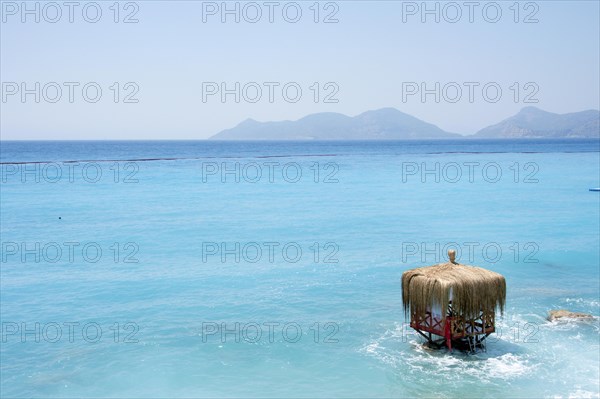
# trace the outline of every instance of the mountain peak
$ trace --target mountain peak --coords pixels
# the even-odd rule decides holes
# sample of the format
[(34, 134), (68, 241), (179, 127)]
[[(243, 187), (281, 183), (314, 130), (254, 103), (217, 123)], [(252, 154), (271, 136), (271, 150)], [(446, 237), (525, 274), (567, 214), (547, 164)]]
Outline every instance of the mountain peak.
[(527, 107), (523, 107), (519, 112), (519, 114), (535, 114), (533, 113), (547, 114), (551, 112), (544, 111), (534, 106), (525, 106)]
[(373, 116), (375, 115), (377, 116), (396, 117), (400, 115), (408, 115), (395, 108), (391, 107), (385, 107), (383, 108), (366, 111), (358, 115), (357, 117), (369, 116)]
[(251, 118), (248, 118), (246, 119), (240, 123), (239, 124), (238, 126), (249, 125), (259, 124), (260, 122), (257, 121)]
[(397, 109), (393, 107), (383, 107), (385, 108), (381, 108), (364, 112), (365, 113), (385, 113), (394, 114), (403, 113)]

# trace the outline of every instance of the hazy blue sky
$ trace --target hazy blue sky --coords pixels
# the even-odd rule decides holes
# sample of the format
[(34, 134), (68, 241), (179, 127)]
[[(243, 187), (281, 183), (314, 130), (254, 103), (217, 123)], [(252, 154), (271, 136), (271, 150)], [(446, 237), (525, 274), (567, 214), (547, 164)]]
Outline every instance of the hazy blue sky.
[[(22, 3), (2, 1), (0, 68), (2, 85), (1, 139), (186, 139), (205, 138), (246, 119), (269, 120), (295, 119), (314, 112), (339, 112), (350, 115), (382, 107), (394, 107), (453, 132), (469, 134), (518, 112), (523, 107), (531, 104), (552, 112), (564, 113), (599, 108), (599, 34), (599, 1), (585, 1), (491, 2), (472, 2), (472, 23), (466, 2), (427, 2), (429, 10), (438, 6), (440, 21), (436, 23), (434, 14), (421, 15), (423, 2), (319, 2), (319, 23), (315, 23), (314, 2), (259, 2), (249, 5), (239, 1), (240, 23), (234, 21), (235, 15), (226, 15), (226, 23), (221, 22), (222, 2), (178, 1), (119, 2), (120, 11), (115, 24), (114, 1), (96, 2), (103, 13), (96, 24), (84, 20), (95, 20), (96, 5), (80, 1), (73, 9), (73, 22), (69, 22), (69, 8), (58, 2), (62, 15), (59, 20), (56, 7), (39, 1), (40, 22), (34, 22), (35, 14), (23, 14)], [(240, 103), (235, 102), (234, 94), (227, 95), (223, 103), (219, 94), (203, 97), (203, 81), (232, 88), (240, 81)], [(423, 82), (432, 90), (439, 81), (441, 98), (436, 103), (434, 94), (407, 96), (407, 89), (418, 87)], [(40, 103), (35, 103), (35, 93), (27, 95), (22, 103), (22, 83), (35, 92), (35, 82), (40, 82)], [(262, 88), (262, 98), (254, 103), (256, 85), (247, 85), (244, 98), (243, 86), (254, 81)], [(326, 16), (334, 11), (338, 23), (322, 23)], [(256, 18), (257, 3), (263, 15), (256, 24), (245, 20)], [(325, 102), (325, 96), (336, 91), (337, 103)], [(96, 87), (101, 87), (102, 95), (95, 104), (86, 100), (94, 101)], [(124, 103), (124, 97), (140, 88), (131, 98), (138, 103)], [(464, 82), (473, 82), (473, 101), (469, 102), (469, 88)], [(302, 96), (294, 104), (295, 87), (302, 88)], [(292, 24), (298, 4), (302, 14), (298, 22)], [(138, 23), (122, 23), (131, 12)], [(290, 82), (287, 100), (282, 93), (282, 86)], [(269, 102), (269, 82), (273, 82), (273, 103)], [(496, 87), (502, 88), (502, 95), (493, 103)], [(456, 86), (462, 86), (462, 97), (456, 101)], [(62, 97), (57, 99), (56, 85), (61, 87)], [(81, 88), (89, 82), (87, 98)], [(269, 7), (274, 10), (272, 24), (269, 20)], [(73, 89), (72, 104), (69, 100), (69, 84)], [(317, 85), (320, 93), (316, 103), (314, 97)], [(488, 98), (481, 91), (487, 83)], [(34, 9), (37, 2), (29, 2), (27, 7)], [(232, 10), (237, 2), (227, 2)]]

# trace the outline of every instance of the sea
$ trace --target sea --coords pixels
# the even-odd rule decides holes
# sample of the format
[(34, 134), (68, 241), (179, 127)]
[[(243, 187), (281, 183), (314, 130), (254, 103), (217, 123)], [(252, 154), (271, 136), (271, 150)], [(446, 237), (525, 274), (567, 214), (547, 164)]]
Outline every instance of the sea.
[[(583, 398), (600, 396), (600, 192), (589, 190), (600, 187), (600, 144), (598, 140), (465, 140), (428, 141), (282, 142), (166, 141), (1, 141), (0, 146), (0, 323), (0, 392), (6, 398), (113, 398), (290, 397)], [(447, 250), (456, 249), (458, 262), (494, 270), (507, 278), (506, 309), (497, 312), (496, 331), (478, 353), (429, 349), (409, 326), (402, 302), (401, 277), (405, 270), (447, 261)], [(548, 311), (559, 309), (592, 314), (593, 318), (581, 321), (547, 321)]]

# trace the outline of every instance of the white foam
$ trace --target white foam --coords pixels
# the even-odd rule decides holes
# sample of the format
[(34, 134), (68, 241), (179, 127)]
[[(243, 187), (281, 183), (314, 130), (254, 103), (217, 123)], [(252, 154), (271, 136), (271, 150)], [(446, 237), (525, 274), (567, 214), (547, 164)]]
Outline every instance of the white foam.
[(526, 354), (507, 353), (498, 348), (492, 350), (486, 353), (481, 353), (474, 355), (469, 355), (456, 351), (452, 353), (444, 351), (433, 351), (424, 346), (419, 339), (410, 339), (402, 343), (402, 331), (400, 326), (392, 330), (388, 330), (380, 337), (367, 344), (360, 351), (386, 365), (398, 369), (421, 373), (429, 373), (437, 378), (444, 377), (451, 379), (456, 379), (458, 369), (461, 377), (471, 377), (475, 379), (487, 381), (495, 379), (504, 380), (510, 380), (532, 373), (536, 366), (531, 363)]
[(571, 393), (569, 393), (569, 398), (574, 398), (572, 399), (579, 398), (600, 398), (600, 393), (598, 392), (594, 392), (582, 390), (579, 389)]
[(562, 302), (570, 304), (575, 304), (587, 306), (591, 308), (600, 308), (600, 301), (591, 299), (577, 298), (566, 298), (562, 300)]

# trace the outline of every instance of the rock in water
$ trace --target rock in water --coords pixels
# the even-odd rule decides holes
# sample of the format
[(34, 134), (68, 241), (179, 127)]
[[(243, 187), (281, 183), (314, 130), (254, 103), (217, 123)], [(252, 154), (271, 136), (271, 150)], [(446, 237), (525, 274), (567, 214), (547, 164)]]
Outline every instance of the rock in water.
[(551, 321), (562, 319), (588, 320), (594, 319), (594, 316), (590, 314), (585, 313), (573, 312), (566, 310), (560, 309), (562, 310), (551, 310), (549, 313), (548, 320)]

